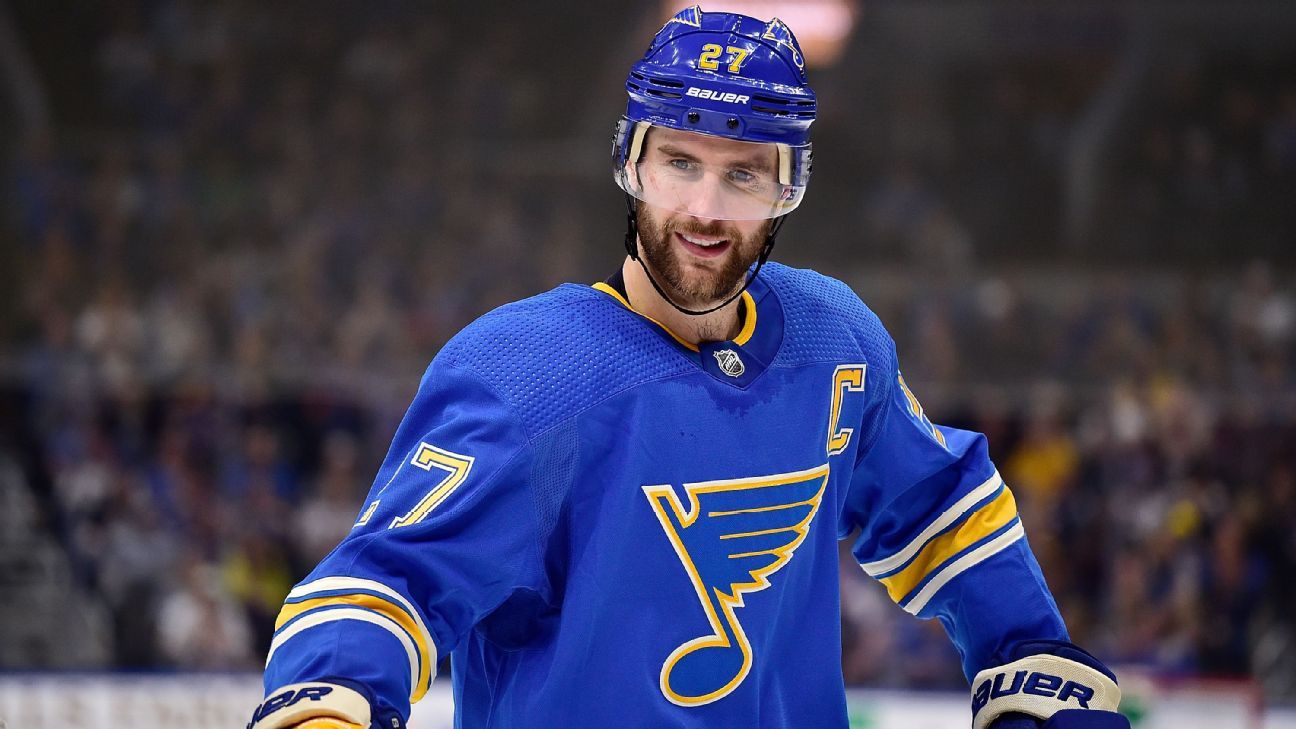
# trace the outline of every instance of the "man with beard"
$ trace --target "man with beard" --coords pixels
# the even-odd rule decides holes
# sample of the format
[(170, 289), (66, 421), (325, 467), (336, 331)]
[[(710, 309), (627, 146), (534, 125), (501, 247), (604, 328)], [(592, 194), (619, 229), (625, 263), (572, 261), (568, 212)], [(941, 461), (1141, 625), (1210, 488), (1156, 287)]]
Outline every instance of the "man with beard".
[(1111, 729), (1130, 726), (1119, 714), (1116, 678), (1099, 661), (1073, 645), (1028, 545), (1012, 494), (989, 460), (983, 435), (932, 424), (900, 375), (894, 343), (874, 314), (842, 282), (767, 262), (781, 221), (802, 201), (810, 171), (809, 129), (816, 109), (798, 44), (785, 24), (693, 7), (665, 24), (626, 81), (630, 98), (614, 142), (613, 175), (627, 197), (626, 261), (611, 278), (592, 287), (569, 284), (489, 313), (452, 339), (433, 359), (350, 535), (287, 597), (264, 672), (267, 698), (254, 714), (253, 729), (404, 726), (411, 705), (428, 691), (439, 656), (450, 655), (458, 727), (846, 727), (848, 720), (842, 675), (837, 541), (856, 533), (852, 554), (902, 608), (920, 618), (939, 618), (964, 659), (975, 729)]

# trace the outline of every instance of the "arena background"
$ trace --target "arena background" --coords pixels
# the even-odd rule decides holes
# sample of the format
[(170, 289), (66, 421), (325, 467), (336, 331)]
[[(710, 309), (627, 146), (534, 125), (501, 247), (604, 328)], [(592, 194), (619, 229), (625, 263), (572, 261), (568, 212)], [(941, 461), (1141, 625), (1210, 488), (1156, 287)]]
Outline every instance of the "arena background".
[[(4, 185), (0, 264), (0, 716), (10, 728), (241, 726), (260, 693), (257, 674), (282, 596), (347, 531), (424, 366), (450, 334), (490, 308), (566, 281), (598, 281), (619, 264), (625, 208), (608, 170), (612, 126), (624, 104), (623, 74), (673, 7), (653, 2), (123, 0), (0, 1), (0, 148)], [(1076, 640), (1121, 669), (1136, 727), (1293, 727), (1296, 677), (1296, 5), (1286, 0), (1132, 2), (758, 0), (704, 5), (785, 18), (805, 43), (821, 107), (808, 201), (789, 220), (774, 256), (846, 279), (879, 314), (897, 338), (907, 377), (935, 421), (982, 430), (1020, 502), (1033, 544)], [(845, 670), (855, 727), (965, 726), (964, 679), (940, 626), (911, 620), (846, 557), (842, 567)], [(416, 714), (415, 729), (444, 726), (450, 699), (443, 688)]]

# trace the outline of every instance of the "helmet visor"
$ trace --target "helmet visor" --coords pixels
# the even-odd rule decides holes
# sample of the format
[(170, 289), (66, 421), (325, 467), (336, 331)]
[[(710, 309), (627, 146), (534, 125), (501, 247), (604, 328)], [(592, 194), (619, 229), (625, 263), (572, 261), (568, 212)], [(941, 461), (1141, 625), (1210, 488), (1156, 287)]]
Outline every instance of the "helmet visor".
[(809, 167), (809, 145), (797, 147), (781, 144), (748, 142), (660, 127), (623, 119), (618, 125), (613, 167), (614, 179), (625, 192), (652, 206), (699, 218), (723, 220), (758, 220), (779, 217), (799, 206), (805, 191), (804, 174), (797, 173)]

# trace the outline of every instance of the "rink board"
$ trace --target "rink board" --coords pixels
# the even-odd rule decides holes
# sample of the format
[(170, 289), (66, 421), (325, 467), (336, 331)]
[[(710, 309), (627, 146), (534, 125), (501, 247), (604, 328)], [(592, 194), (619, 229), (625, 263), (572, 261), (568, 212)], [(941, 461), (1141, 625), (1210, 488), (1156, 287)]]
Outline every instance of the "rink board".
[[(75, 674), (0, 674), (0, 717), (9, 729), (227, 729), (246, 726), (251, 709), (262, 698), (259, 676), (239, 674), (185, 674), (157, 675), (79, 673)], [(1137, 697), (1141, 717), (1135, 725), (1137, 729), (1296, 729), (1296, 708), (1271, 709), (1260, 726), (1250, 727), (1245, 712), (1249, 710), (1240, 692), (1177, 692)], [(855, 690), (849, 692), (851, 729), (949, 729), (968, 725), (967, 697), (961, 693)], [(453, 705), (448, 682), (439, 682), (415, 708), (410, 729), (451, 729)]]

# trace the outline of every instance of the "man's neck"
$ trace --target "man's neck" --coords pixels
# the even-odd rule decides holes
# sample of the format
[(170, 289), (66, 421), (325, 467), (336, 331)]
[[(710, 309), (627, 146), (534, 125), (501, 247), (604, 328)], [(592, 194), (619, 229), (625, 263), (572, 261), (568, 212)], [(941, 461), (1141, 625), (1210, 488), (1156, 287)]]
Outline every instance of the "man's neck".
[[(737, 336), (742, 324), (740, 313), (742, 297), (740, 297), (717, 311), (702, 315), (688, 315), (677, 310), (657, 292), (639, 263), (627, 257), (623, 263), (622, 272), (629, 302), (636, 311), (657, 321), (688, 342), (695, 344), (708, 341), (723, 341)], [(710, 303), (696, 308), (708, 308), (715, 303)]]

